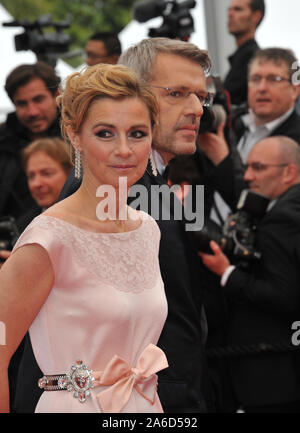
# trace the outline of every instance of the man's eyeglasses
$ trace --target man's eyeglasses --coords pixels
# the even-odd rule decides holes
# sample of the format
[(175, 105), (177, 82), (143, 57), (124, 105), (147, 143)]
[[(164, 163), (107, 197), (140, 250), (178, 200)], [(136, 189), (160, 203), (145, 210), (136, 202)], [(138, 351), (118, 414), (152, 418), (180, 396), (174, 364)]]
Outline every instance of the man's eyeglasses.
[(251, 163), (245, 164), (244, 167), (245, 171), (249, 168), (250, 168), (254, 171), (259, 172), (266, 170), (269, 167), (282, 167), (290, 165), (286, 163), (284, 164), (265, 164), (258, 162), (253, 162)]
[(265, 79), (267, 84), (271, 86), (275, 86), (284, 81), (291, 83), (291, 79), (286, 78), (279, 75), (274, 75), (270, 74), (272, 75), (263, 76), (257, 75), (253, 75), (249, 77), (249, 83), (254, 86), (258, 86), (261, 82), (264, 78)]
[(167, 93), (167, 97), (173, 102), (179, 102), (184, 100), (188, 98), (191, 94), (195, 94), (198, 99), (203, 107), (209, 107), (212, 105), (213, 101), (214, 94), (210, 92), (204, 93), (199, 93), (195, 91), (185, 90), (166, 87), (154, 85), (151, 85), (151, 87), (164, 89)]
[(99, 63), (105, 60), (110, 56), (107, 55), (99, 54), (88, 51), (85, 52), (85, 57), (95, 61), (96, 59)]

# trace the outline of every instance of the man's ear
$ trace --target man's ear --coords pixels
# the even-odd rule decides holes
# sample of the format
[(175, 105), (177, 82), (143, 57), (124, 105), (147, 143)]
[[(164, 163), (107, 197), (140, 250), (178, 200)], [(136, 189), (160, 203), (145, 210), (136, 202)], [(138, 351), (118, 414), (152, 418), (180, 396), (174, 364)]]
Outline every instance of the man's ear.
[(119, 59), (119, 55), (117, 54), (112, 54), (110, 57), (112, 65), (113, 64), (117, 64)]
[(252, 15), (252, 18), (255, 25), (255, 28), (257, 28), (258, 24), (260, 21), (262, 17), (262, 12), (258, 10), (255, 10)]
[(292, 99), (294, 104), (295, 104), (300, 94), (300, 86), (299, 84), (297, 85), (292, 84), (291, 86), (292, 94)]
[(293, 184), (293, 183), (298, 176), (298, 169), (295, 163), (289, 163), (285, 168), (284, 178), (283, 179), (286, 184)]

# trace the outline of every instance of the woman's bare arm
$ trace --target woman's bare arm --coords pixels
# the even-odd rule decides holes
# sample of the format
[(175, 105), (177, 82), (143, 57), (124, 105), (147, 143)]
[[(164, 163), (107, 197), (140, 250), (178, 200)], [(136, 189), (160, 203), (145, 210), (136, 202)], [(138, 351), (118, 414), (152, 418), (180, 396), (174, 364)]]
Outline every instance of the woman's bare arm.
[(51, 262), (48, 254), (44, 248), (37, 244), (30, 244), (19, 248), (5, 263), (0, 270), (0, 322), (4, 323), (5, 335), (5, 345), (0, 345), (0, 412), (9, 412), (9, 397), (7, 371), (10, 360), (25, 334), (47, 298), (54, 282), (54, 274)]

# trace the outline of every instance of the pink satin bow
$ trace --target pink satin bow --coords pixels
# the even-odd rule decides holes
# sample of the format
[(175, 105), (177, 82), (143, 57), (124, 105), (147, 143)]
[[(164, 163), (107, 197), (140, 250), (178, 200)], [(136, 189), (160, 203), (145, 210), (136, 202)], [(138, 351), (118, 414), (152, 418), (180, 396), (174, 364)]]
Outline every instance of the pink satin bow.
[[(147, 401), (154, 405), (156, 388), (153, 383), (153, 379), (152, 375), (159, 371), (168, 367), (168, 363), (163, 351), (153, 344), (149, 344), (142, 352), (138, 359), (136, 367), (132, 367), (123, 359), (116, 355), (108, 363), (103, 372), (92, 372), (95, 379), (95, 384), (110, 387), (100, 392), (97, 396), (101, 408), (104, 413), (117, 413), (121, 411), (128, 401), (134, 387)], [(144, 389), (142, 391), (139, 385)]]

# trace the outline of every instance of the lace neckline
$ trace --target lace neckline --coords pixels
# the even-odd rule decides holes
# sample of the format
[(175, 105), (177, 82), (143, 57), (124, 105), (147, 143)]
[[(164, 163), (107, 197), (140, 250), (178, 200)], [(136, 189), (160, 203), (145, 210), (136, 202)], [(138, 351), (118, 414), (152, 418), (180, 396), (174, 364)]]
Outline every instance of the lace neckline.
[[(53, 242), (53, 251), (57, 251), (55, 258), (57, 265), (56, 281), (65, 276), (65, 263), (66, 257), (70, 260), (74, 256), (77, 266), (96, 277), (100, 280), (120, 291), (138, 293), (154, 287), (159, 276), (158, 250), (159, 246), (160, 233), (157, 225), (147, 213), (141, 211), (141, 223), (138, 228), (127, 232), (109, 233), (87, 231), (64, 220), (55, 216), (42, 214), (35, 218), (28, 228), (34, 230), (35, 226), (42, 230), (38, 236), (45, 237)], [(34, 235), (29, 240), (36, 239)]]
[(142, 215), (140, 219), (141, 223), (138, 227), (132, 230), (121, 232), (97, 232), (89, 230), (86, 230), (75, 225), (61, 218), (51, 215), (45, 214), (41, 214), (34, 219), (46, 218), (49, 218), (57, 221), (67, 225), (68, 226), (73, 228), (78, 231), (86, 234), (97, 235), (104, 236), (102, 235), (112, 236), (121, 235), (119, 236), (126, 235), (127, 235), (131, 233), (135, 233), (142, 229), (144, 225), (145, 219)]

